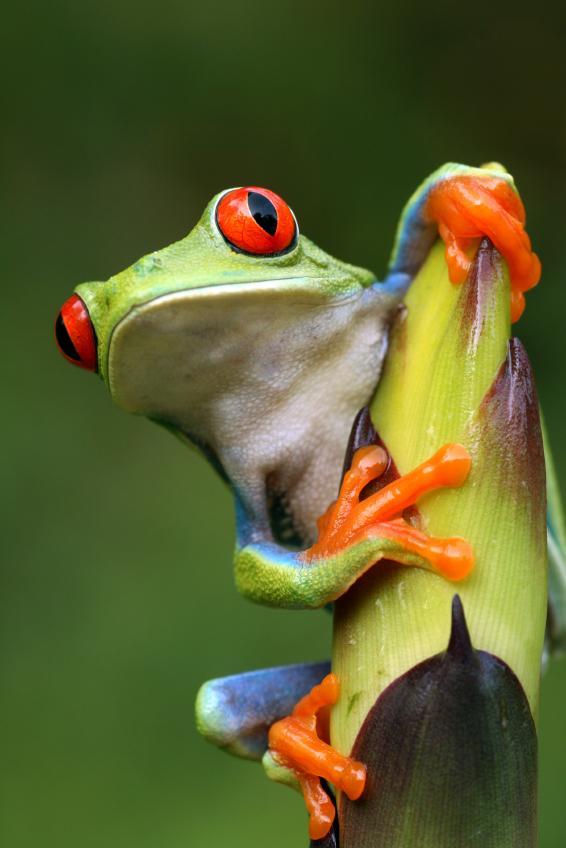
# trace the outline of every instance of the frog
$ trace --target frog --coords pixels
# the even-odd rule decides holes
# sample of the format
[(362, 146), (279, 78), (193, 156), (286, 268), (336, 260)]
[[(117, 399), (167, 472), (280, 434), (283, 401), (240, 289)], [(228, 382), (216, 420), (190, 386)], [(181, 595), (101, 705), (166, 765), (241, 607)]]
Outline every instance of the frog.
[[(387, 272), (381, 281), (370, 271), (333, 258), (302, 234), (292, 208), (274, 191), (256, 186), (233, 187), (215, 195), (190, 233), (176, 243), (150, 253), (106, 281), (80, 283), (58, 313), (54, 330), (59, 350), (70, 363), (99, 375), (119, 407), (157, 422), (206, 457), (233, 493), (236, 518), (235, 582), (242, 595), (255, 602), (286, 609), (326, 609), (366, 572), (385, 559), (433, 571), (449, 580), (464, 580), (474, 566), (472, 549), (462, 538), (433, 539), (406, 519), (406, 511), (431, 489), (464, 485), (472, 462), (463, 445), (443, 445), (423, 464), (402, 477), (391, 475), (391, 458), (372, 427), (368, 407), (378, 384), (386, 355), (390, 329), (402, 306), (405, 294), (438, 238), (443, 239), (451, 283), (464, 284), (481, 238), (488, 237), (507, 261), (511, 283), (511, 317), (518, 321), (525, 306), (525, 293), (539, 282), (541, 268), (525, 229), (525, 211), (511, 175), (496, 162), (479, 168), (449, 162), (429, 176), (413, 194), (402, 211)], [(332, 748), (320, 718), (339, 698), (339, 682), (326, 661), (258, 670), (207, 682), (199, 690), (196, 707), (197, 727), (205, 738), (234, 755), (263, 762), (270, 777), (299, 785), (308, 807), (311, 839), (323, 838), (333, 825), (335, 805), (322, 779), (355, 800), (364, 792), (365, 767)], [(389, 475), (391, 479), (366, 498), (367, 489)]]

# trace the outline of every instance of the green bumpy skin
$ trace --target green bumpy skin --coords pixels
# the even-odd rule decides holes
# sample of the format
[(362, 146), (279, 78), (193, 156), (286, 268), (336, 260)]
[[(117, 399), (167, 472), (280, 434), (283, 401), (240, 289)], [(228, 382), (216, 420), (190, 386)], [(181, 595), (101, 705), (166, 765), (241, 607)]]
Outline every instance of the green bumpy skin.
[(416, 554), (404, 550), (401, 545), (389, 539), (382, 538), (363, 541), (347, 548), (335, 555), (312, 563), (304, 563), (295, 555), (270, 554), (263, 546), (248, 546), (236, 553), (235, 564), (236, 585), (240, 593), (250, 600), (268, 606), (292, 609), (316, 609), (331, 603), (346, 592), (368, 569), (383, 559), (393, 559), (401, 565), (430, 568), (426, 560)]

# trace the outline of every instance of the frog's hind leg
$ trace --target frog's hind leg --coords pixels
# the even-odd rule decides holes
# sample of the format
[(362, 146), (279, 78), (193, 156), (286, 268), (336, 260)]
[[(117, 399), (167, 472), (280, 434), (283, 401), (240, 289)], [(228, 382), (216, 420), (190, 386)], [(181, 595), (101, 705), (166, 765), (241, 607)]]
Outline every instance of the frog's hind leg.
[(269, 728), (283, 717), (291, 713), (297, 702), (327, 675), (330, 669), (329, 662), (285, 666), (259, 670), (211, 680), (204, 684), (198, 692), (196, 704), (196, 717), (198, 730), (207, 740), (234, 755), (260, 761), (267, 749)]

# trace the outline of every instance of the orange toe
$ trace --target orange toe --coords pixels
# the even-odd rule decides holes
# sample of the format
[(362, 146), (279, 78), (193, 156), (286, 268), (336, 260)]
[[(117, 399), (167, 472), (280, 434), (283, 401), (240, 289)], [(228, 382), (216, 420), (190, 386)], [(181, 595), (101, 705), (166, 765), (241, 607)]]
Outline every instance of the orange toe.
[[(362, 448), (355, 453), (351, 470), (346, 473), (337, 501), (329, 508), (319, 523), (319, 534), (317, 542), (303, 554), (306, 561), (330, 556), (349, 546), (369, 538), (381, 537), (393, 539), (405, 550), (422, 556), (437, 571), (450, 579), (462, 579), (473, 568), (473, 558), (470, 546), (462, 539), (434, 539), (415, 529), (403, 519), (403, 513), (425, 494), (439, 488), (461, 486), (466, 480), (471, 468), (471, 458), (466, 448), (458, 444), (446, 444), (430, 458), (407, 474), (400, 477), (365, 499), (359, 499), (370, 475), (363, 477), (364, 485), (359, 485), (361, 478), (360, 468), (369, 463), (370, 449)], [(381, 475), (387, 466), (381, 455), (379, 461), (371, 467)], [(383, 454), (388, 456), (382, 448), (378, 448)]]
[(505, 179), (486, 172), (485, 176), (473, 175), (460, 175), (443, 180), (431, 189), (426, 211), (428, 218), (438, 224), (439, 234), (446, 245), (446, 257), (450, 280), (454, 283), (465, 282), (471, 263), (470, 253), (481, 237), (487, 236), (507, 261), (512, 289), (512, 321), (517, 320), (524, 308), (524, 300), (514, 294), (524, 292), (538, 284), (541, 274), (541, 263), (532, 249), (530, 239), (524, 228), (526, 219), (524, 207), (519, 196)]
[(352, 800), (359, 798), (365, 786), (366, 770), (363, 764), (341, 754), (318, 736), (317, 719), (320, 710), (335, 703), (339, 694), (339, 679), (331, 673), (296, 705), (291, 715), (275, 723), (269, 730), (268, 741), (270, 751), (277, 760), (294, 771), (300, 783), (310, 818), (309, 831), (312, 839), (320, 839), (328, 833), (334, 819), (334, 806), (320, 783), (320, 778), (324, 778)]

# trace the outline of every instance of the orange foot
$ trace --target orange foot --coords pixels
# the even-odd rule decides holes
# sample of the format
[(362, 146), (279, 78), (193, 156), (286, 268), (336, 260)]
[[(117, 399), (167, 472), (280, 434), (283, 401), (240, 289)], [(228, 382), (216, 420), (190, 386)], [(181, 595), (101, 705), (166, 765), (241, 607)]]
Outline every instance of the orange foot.
[(323, 778), (345, 793), (352, 800), (358, 799), (364, 790), (366, 778), (366, 769), (364, 765), (339, 753), (319, 736), (326, 735), (323, 726), (324, 711), (337, 702), (339, 691), (339, 680), (332, 672), (308, 694), (297, 703), (291, 715), (277, 722), (269, 730), (268, 743), (271, 754), (279, 763), (294, 771), (300, 784), (309, 815), (309, 837), (314, 840), (323, 838), (330, 830), (335, 816), (335, 806), (319, 782)]
[(466, 479), (471, 466), (470, 456), (462, 445), (448, 444), (441, 448), (435, 455), (412, 471), (387, 485), (372, 495), (360, 501), (360, 495), (367, 484), (380, 477), (389, 465), (388, 453), (380, 446), (369, 446), (358, 449), (354, 455), (351, 468), (344, 477), (338, 498), (318, 521), (319, 540), (302, 555), (308, 561), (332, 556), (346, 547), (374, 537), (384, 537), (396, 541), (407, 551), (418, 554), (432, 565), (434, 569), (449, 579), (458, 580), (466, 576), (473, 566), (473, 555), (470, 545), (460, 537), (441, 539), (428, 536), (405, 521), (402, 516), (404, 510), (413, 505), (424, 494), (438, 488), (461, 486)]
[(524, 292), (535, 286), (540, 280), (541, 266), (539, 259), (532, 251), (530, 239), (524, 228), (526, 219), (524, 207), (518, 194), (504, 178), (486, 172), (485, 176), (465, 175), (452, 177), (441, 181), (431, 190), (427, 205), (427, 216), (438, 223), (439, 232), (446, 246), (446, 258), (452, 283), (461, 283), (466, 279), (472, 262), (468, 253), (473, 252), (474, 240), (487, 235), (507, 261), (511, 280), (511, 321), (517, 321), (525, 307)]

